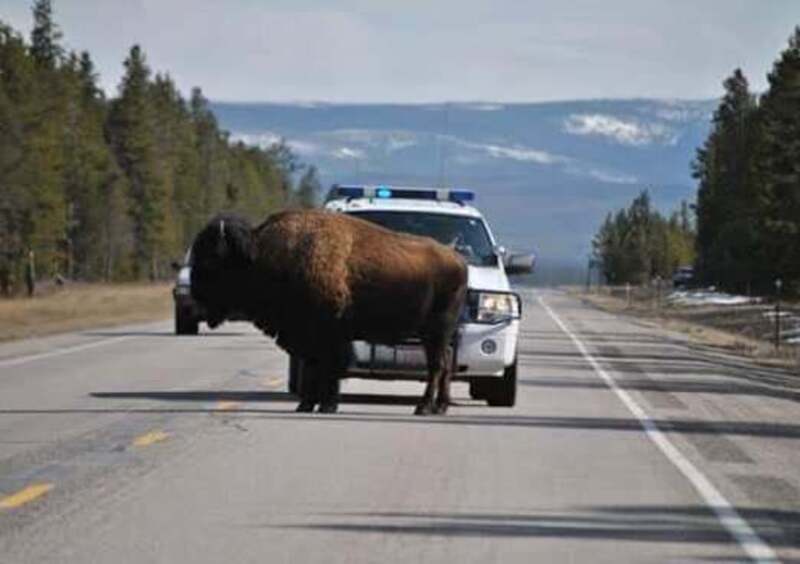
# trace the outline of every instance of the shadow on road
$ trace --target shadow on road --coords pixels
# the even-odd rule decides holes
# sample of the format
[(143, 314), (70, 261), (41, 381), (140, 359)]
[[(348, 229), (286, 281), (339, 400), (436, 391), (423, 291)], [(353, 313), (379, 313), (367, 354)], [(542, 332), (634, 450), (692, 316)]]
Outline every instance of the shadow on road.
[[(622, 344), (645, 344), (662, 345), (685, 346), (682, 342), (664, 336), (650, 335), (628, 332), (621, 333), (617, 332), (599, 333), (594, 333), (583, 330), (578, 335), (590, 341), (600, 336), (607, 342), (616, 342)], [(533, 330), (526, 329), (521, 329), (519, 334), (521, 340), (526, 340), (532, 342), (550, 341), (567, 343), (571, 343), (571, 339), (566, 334), (561, 331)]]
[[(208, 406), (196, 407), (190, 404), (195, 402), (206, 403), (226, 401), (245, 404), (229, 411), (265, 418), (295, 418), (301, 416), (291, 412), (297, 399), (290, 393), (278, 391), (197, 390), (94, 392), (89, 395), (93, 398), (107, 400), (146, 400), (162, 402), (175, 402), (183, 405), (166, 408), (160, 404), (140, 408), (120, 407), (92, 407), (68, 409), (0, 409), (0, 415), (87, 413), (192, 413), (196, 412), (209, 413), (219, 411)], [(398, 413), (381, 413), (344, 409), (331, 417), (341, 421), (436, 425), (555, 429), (608, 432), (644, 432), (640, 421), (634, 418), (529, 416), (515, 415), (511, 411), (498, 409), (495, 413), (462, 415), (457, 412), (463, 404), (455, 403), (447, 416), (419, 417)], [(747, 421), (705, 421), (669, 418), (651, 420), (662, 432), (693, 435), (723, 435), (757, 437), (780, 439), (800, 439), (800, 424), (770, 423)], [(341, 405), (416, 405), (420, 398), (416, 395), (342, 394)], [(258, 404), (289, 403), (286, 409), (269, 409)]]
[[(685, 506), (618, 506), (582, 508), (574, 515), (539, 513), (499, 513), (395, 512), (327, 513), (319, 517), (334, 518), (334, 522), (318, 522), (278, 525), (277, 528), (304, 529), (322, 531), (454, 537), (561, 537), (603, 540), (628, 540), (645, 542), (731, 544), (736, 542), (722, 526), (709, 508), (701, 505)], [(736, 511), (773, 547), (800, 547), (800, 512), (778, 510), (767, 508), (743, 508)]]
[[(639, 378), (619, 378), (614, 381), (620, 389), (632, 391), (642, 391), (678, 393), (696, 393), (730, 395), (746, 395), (800, 402), (800, 391), (779, 389), (733, 382), (683, 379), (678, 380)], [(567, 389), (608, 389), (607, 385), (602, 381), (596, 378), (524, 378), (519, 381), (520, 386)]]
[(209, 337), (230, 337), (252, 335), (258, 334), (240, 331), (214, 332), (202, 332), (197, 335), (184, 335), (178, 336), (172, 331), (149, 331), (145, 330), (133, 331), (121, 331), (107, 330), (105, 331), (85, 331), (80, 334), (85, 336), (102, 337), (120, 337), (124, 336), (129, 337), (170, 337), (178, 339), (184, 339), (194, 337), (198, 337), (202, 338)]
[[(640, 422), (635, 419), (596, 417), (546, 417), (503, 415), (459, 415), (457, 411), (459, 407), (455, 406), (446, 416), (422, 417), (401, 414), (393, 415), (362, 411), (358, 412), (351, 411), (337, 414), (333, 417), (343, 421), (386, 423), (465, 426), (560, 429), (581, 431), (644, 432)], [(725, 435), (759, 437), (782, 439), (800, 439), (800, 425), (753, 422), (715, 421), (700, 421), (689, 419), (656, 419), (651, 421), (657, 425), (662, 432), (695, 435)], [(265, 413), (264, 418), (293, 417), (285, 414), (274, 415)]]
[[(796, 402), (800, 401), (800, 380), (797, 376), (778, 371), (772, 371), (768, 374), (754, 370), (744, 371), (726, 362), (694, 356), (652, 351), (627, 353), (615, 347), (600, 347), (595, 357), (599, 363), (610, 368), (619, 376), (614, 380), (620, 388), (641, 391), (743, 395), (772, 398)], [(523, 348), (518, 352), (521, 365), (540, 371), (549, 367), (574, 373), (594, 371), (579, 351), (537, 351)], [(520, 385), (529, 386), (576, 388), (607, 388), (603, 382), (595, 378), (527, 378), (523, 376), (520, 380)], [(681, 376), (691, 376), (692, 378), (675, 379)]]
[[(211, 390), (205, 391), (187, 390), (185, 391), (147, 391), (125, 392), (94, 392), (89, 395), (94, 398), (111, 399), (134, 399), (168, 401), (199, 401), (203, 402), (224, 401), (247, 402), (296, 402), (298, 397), (287, 392), (267, 391), (239, 391)], [(407, 405), (416, 405), (421, 397), (415, 395), (345, 394), (341, 395), (340, 403), (345, 404)]]

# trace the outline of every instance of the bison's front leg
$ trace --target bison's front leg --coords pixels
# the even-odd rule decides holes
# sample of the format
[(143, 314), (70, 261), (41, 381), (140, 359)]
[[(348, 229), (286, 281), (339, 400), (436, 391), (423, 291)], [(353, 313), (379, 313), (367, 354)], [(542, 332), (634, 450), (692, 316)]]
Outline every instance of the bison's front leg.
[(442, 375), (444, 348), (440, 343), (424, 341), (424, 345), (427, 363), (428, 377), (427, 383), (423, 397), (415, 410), (415, 415), (429, 415), (436, 412), (435, 397), (439, 382)]
[(319, 363), (316, 361), (305, 360), (303, 366), (304, 372), (300, 389), (300, 396), (301, 400), (296, 408), (296, 412), (303, 413), (308, 413), (313, 412), (315, 406), (319, 401), (320, 392), (319, 371)]

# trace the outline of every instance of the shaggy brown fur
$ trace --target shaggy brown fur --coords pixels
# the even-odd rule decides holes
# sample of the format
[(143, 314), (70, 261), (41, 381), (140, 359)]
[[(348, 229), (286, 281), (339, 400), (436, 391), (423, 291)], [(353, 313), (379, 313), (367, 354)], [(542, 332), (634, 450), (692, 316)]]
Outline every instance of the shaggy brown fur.
[[(309, 411), (319, 402), (321, 411), (335, 411), (338, 400), (338, 378), (348, 361), (350, 340), (392, 344), (412, 336), (421, 338), (427, 355), (429, 378), (425, 394), (417, 409), (418, 413), (444, 412), (449, 402), (449, 364), (446, 356), (466, 294), (467, 268), (459, 254), (431, 239), (394, 232), (350, 216), (320, 211), (287, 211), (272, 216), (249, 233), (223, 228), (218, 217), (199, 234), (193, 249), (192, 289), (196, 298), (223, 319), (232, 311), (241, 311), (289, 353), (301, 358), (314, 373), (315, 386), (306, 386), (298, 410)], [(216, 287), (232, 272), (234, 276), (224, 287)]]

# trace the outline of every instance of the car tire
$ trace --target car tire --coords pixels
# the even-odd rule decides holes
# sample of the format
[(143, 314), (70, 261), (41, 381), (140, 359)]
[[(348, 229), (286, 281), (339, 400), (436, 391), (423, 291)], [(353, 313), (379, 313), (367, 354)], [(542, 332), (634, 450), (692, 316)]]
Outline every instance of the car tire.
[(175, 331), (176, 335), (197, 335), (199, 331), (199, 320), (184, 311), (180, 307), (175, 307)]
[(489, 379), (479, 378), (481, 379), (474, 379), (469, 382), (469, 392), (471, 399), (478, 400), (486, 400), (488, 392), (487, 391), (490, 383), (485, 380)]
[(289, 364), (288, 385), (288, 393), (299, 396), (302, 388), (303, 372), (303, 362), (301, 359), (294, 356), (290, 356)]
[(512, 407), (515, 405), (517, 389), (517, 360), (515, 359), (512, 365), (506, 367), (503, 377), (495, 380), (488, 384), (486, 391), (486, 399), (489, 406), (496, 407)]

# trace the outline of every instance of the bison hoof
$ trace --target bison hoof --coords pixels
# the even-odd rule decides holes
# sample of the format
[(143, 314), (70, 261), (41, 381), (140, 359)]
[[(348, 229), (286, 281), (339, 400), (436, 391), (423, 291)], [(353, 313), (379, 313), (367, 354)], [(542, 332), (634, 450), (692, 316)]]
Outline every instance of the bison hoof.
[(338, 403), (322, 403), (319, 408), (319, 413), (327, 413), (329, 414), (336, 413), (338, 409)]
[(299, 413), (308, 413), (313, 412), (314, 406), (314, 402), (304, 400), (299, 403), (295, 411)]
[(428, 415), (432, 414), (434, 410), (432, 404), (425, 402), (427, 403), (419, 404), (416, 408), (414, 414), (417, 415)]
[(450, 403), (444, 402), (436, 404), (434, 413), (440, 415), (444, 415), (447, 411)]

